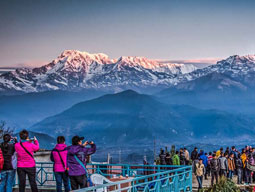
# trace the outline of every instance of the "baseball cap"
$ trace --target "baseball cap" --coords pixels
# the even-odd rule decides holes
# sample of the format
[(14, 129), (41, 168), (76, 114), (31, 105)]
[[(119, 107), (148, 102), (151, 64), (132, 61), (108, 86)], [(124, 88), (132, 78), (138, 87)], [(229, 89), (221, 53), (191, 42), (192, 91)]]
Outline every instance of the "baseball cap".
[(76, 137), (75, 135), (72, 139), (72, 144), (74, 145), (78, 145), (78, 142), (84, 140), (84, 137), (80, 137), (76, 135)]

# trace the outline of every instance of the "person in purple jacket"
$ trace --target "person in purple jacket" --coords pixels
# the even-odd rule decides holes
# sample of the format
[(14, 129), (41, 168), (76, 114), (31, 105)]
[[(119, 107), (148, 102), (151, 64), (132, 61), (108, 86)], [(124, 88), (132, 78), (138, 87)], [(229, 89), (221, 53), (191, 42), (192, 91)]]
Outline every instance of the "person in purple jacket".
[[(72, 139), (72, 145), (68, 147), (67, 148), (68, 152), (67, 157), (67, 164), (69, 168), (69, 174), (71, 185), (72, 190), (74, 190), (87, 187), (87, 183), (86, 168), (85, 170), (86, 164), (86, 160), (87, 156), (88, 156), (95, 153), (96, 151), (96, 145), (92, 142), (90, 142), (86, 141), (83, 145), (82, 143), (82, 139), (83, 141), (84, 137), (74, 136)], [(90, 148), (85, 147), (90, 144)]]

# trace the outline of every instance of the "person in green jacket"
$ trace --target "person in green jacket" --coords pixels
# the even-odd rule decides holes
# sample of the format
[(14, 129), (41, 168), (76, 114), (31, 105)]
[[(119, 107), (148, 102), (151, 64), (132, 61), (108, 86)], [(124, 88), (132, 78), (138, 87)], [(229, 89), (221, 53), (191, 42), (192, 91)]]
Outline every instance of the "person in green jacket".
[(173, 165), (180, 165), (180, 162), (179, 153), (177, 150), (175, 154), (172, 158)]

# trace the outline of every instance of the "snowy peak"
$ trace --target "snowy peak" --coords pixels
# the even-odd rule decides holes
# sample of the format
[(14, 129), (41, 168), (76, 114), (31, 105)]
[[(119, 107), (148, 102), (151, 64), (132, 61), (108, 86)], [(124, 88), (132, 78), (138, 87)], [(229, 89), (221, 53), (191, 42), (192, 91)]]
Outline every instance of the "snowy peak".
[(237, 65), (252, 64), (254, 65), (255, 63), (255, 55), (248, 55), (244, 56), (234, 55), (232, 56), (231, 56), (224, 60), (217, 62), (217, 64), (222, 64), (227, 63), (231, 65)]
[(77, 61), (84, 62), (88, 64), (90, 64), (94, 62), (96, 62), (100, 64), (112, 63), (107, 54), (101, 53), (91, 54), (87, 52), (83, 52), (76, 50), (66, 50), (62, 52), (60, 56), (58, 56), (58, 58), (54, 60), (54, 63), (56, 63), (60, 61), (66, 61), (70, 63), (77, 62)]

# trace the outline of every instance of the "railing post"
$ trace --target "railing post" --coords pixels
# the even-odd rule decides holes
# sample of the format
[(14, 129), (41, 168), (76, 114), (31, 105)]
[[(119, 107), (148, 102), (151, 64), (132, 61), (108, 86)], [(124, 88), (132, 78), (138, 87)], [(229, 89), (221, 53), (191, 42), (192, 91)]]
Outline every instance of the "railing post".
[(177, 177), (179, 177), (177, 172), (175, 172), (174, 181), (174, 191), (179, 191), (179, 178)]

